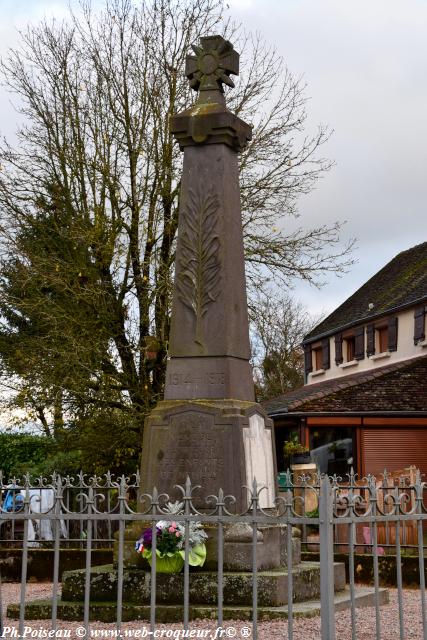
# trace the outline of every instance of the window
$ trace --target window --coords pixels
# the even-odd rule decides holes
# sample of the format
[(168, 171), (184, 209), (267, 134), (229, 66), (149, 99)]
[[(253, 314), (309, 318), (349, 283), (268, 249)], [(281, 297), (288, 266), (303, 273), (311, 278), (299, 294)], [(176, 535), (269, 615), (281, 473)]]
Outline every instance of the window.
[(384, 353), (388, 351), (389, 344), (388, 327), (384, 326), (385, 327), (380, 327), (376, 328), (376, 351), (379, 353)]
[(313, 348), (313, 361), (314, 369), (315, 371), (322, 370), (323, 368), (323, 356), (322, 347), (320, 346), (318, 347)]
[(365, 330), (365, 326), (359, 326), (354, 329), (343, 336), (343, 334), (339, 334), (335, 336), (335, 361), (337, 365), (345, 367), (348, 363), (357, 364), (357, 361), (364, 358), (364, 350)]
[(330, 475), (337, 474), (345, 478), (345, 474), (350, 472), (351, 467), (356, 468), (355, 430), (351, 427), (311, 427), (309, 436), (311, 459), (316, 463), (321, 473), (326, 473)]
[(345, 338), (346, 350), (346, 361), (349, 362), (353, 361), (355, 358), (355, 337), (353, 336), (349, 336), (351, 337)]
[(316, 375), (316, 371), (320, 374), (330, 367), (330, 349), (329, 338), (325, 338), (321, 343), (316, 343), (311, 347), (310, 360), (312, 375)]
[(367, 326), (367, 348), (366, 352), (368, 356), (373, 356), (384, 357), (384, 354), (390, 355), (390, 352), (397, 351), (398, 341), (398, 317), (392, 316), (385, 320), (381, 320), (378, 324), (371, 324)]

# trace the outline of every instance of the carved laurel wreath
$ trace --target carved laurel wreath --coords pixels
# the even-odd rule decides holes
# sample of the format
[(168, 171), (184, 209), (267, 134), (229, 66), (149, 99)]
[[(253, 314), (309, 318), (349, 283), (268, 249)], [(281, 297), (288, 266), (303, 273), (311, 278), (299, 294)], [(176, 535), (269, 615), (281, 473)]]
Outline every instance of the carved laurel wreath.
[(208, 310), (210, 304), (216, 300), (220, 292), (221, 273), (220, 254), (220, 243), (217, 231), (219, 203), (217, 195), (211, 190), (206, 192), (201, 189), (197, 191), (190, 190), (188, 195), (189, 199), (188, 205), (184, 210), (184, 230), (181, 237), (180, 255), (178, 261), (177, 290), (180, 301), (194, 312), (196, 322), (195, 342), (203, 347), (203, 319)]

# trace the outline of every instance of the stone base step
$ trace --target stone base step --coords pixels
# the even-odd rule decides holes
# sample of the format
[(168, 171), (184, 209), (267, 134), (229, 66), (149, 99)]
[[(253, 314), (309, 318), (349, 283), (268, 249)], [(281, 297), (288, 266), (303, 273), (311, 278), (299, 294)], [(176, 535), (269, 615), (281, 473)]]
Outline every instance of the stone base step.
[[(355, 604), (357, 608), (368, 607), (375, 607), (375, 590), (371, 587), (359, 586), (355, 588)], [(311, 617), (320, 615), (320, 600), (313, 600), (294, 604), (294, 615), (297, 617)], [(348, 587), (343, 591), (336, 593), (334, 599), (335, 607), (335, 611), (339, 611), (350, 608), (351, 604), (351, 599), (350, 590)], [(389, 591), (385, 588), (379, 588), (378, 593), (378, 604), (381, 606), (389, 603)]]
[[(97, 602), (90, 605), (90, 621), (112, 623), (116, 622), (116, 605), (110, 602)], [(39, 620), (51, 618), (52, 600), (38, 600), (27, 603), (25, 609), (25, 619), (30, 620)], [(163, 623), (183, 622), (183, 605), (157, 605), (156, 610), (156, 622)], [(83, 603), (71, 602), (58, 600), (58, 618), (64, 620), (83, 621)], [(150, 606), (124, 603), (122, 610), (122, 621), (150, 620)], [(320, 600), (313, 599), (308, 601), (293, 604), (293, 617), (312, 617), (320, 615)], [(259, 606), (258, 611), (258, 621), (264, 621), (282, 619), (288, 619), (288, 606), (268, 607)], [(224, 620), (239, 620), (250, 621), (252, 617), (252, 608), (245, 606), (224, 606), (223, 615)], [(375, 606), (375, 594), (374, 589), (367, 587), (356, 587), (355, 607), (362, 607)], [(197, 606), (191, 605), (189, 609), (189, 619), (217, 619), (217, 608), (201, 605)], [(347, 588), (335, 595), (335, 610), (339, 611), (351, 607), (350, 592)], [(19, 619), (19, 605), (9, 605), (7, 612), (8, 617), (12, 619)], [(383, 605), (389, 603), (389, 595), (387, 589), (380, 588), (379, 593), (379, 604)]]
[[(282, 606), (288, 603), (288, 572), (282, 570), (258, 571), (258, 601), (260, 606)], [(320, 591), (320, 563), (305, 562), (293, 567), (293, 602), (299, 602), (319, 597)], [(223, 572), (223, 596), (225, 604), (231, 606), (240, 605), (249, 607), (252, 603), (252, 574), (247, 572)], [(90, 602), (115, 602), (117, 598), (117, 583), (118, 573), (110, 564), (102, 567), (94, 567), (91, 572)], [(123, 601), (132, 604), (142, 605), (150, 603), (151, 585), (151, 574), (142, 570), (134, 570), (126, 569), (123, 575)], [(197, 571), (190, 573), (190, 604), (215, 606), (217, 601), (217, 588), (218, 574), (214, 572)], [(184, 597), (183, 574), (157, 574), (156, 585), (156, 600), (158, 604), (171, 605), (181, 605)], [(62, 585), (62, 599), (67, 602), (80, 602), (84, 601), (85, 583), (85, 570), (79, 570), (64, 573)], [(345, 586), (345, 563), (334, 563), (335, 591), (343, 590)]]

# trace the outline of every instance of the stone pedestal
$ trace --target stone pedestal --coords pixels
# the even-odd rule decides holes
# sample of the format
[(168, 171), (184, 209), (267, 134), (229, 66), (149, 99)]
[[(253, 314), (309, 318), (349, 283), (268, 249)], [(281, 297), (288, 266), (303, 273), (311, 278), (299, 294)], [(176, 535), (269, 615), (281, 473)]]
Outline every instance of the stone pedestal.
[[(253, 528), (247, 524), (239, 523), (225, 528), (224, 541), (223, 565), (224, 571), (235, 572), (244, 572), (253, 573)], [(257, 571), (263, 571), (274, 570), (288, 567), (287, 552), (287, 525), (259, 525), (257, 533)], [(216, 527), (208, 528), (209, 538), (206, 545), (207, 551), (207, 557), (204, 568), (208, 570), (216, 571), (218, 567), (217, 558), (217, 552), (218, 548)], [(301, 560), (301, 545), (300, 538), (292, 537), (292, 551), (291, 566), (297, 566)]]
[[(257, 575), (258, 597), (258, 620), (286, 619), (288, 598), (288, 569), (285, 565), (275, 570), (259, 571)], [(117, 616), (118, 570), (111, 565), (92, 568), (90, 574), (90, 619), (105, 622), (116, 622)], [(223, 575), (223, 620), (252, 620), (253, 574), (248, 571), (225, 571)], [(292, 567), (292, 595), (294, 615), (311, 616), (319, 613), (320, 599), (320, 564), (304, 562)], [(151, 576), (149, 571), (129, 568), (124, 571), (122, 587), (123, 602), (122, 620), (150, 620)], [(218, 584), (217, 572), (204, 570), (192, 571), (189, 576), (189, 619), (213, 619), (217, 618)], [(182, 574), (157, 574), (156, 579), (156, 623), (183, 622), (184, 578)], [(82, 620), (84, 613), (84, 596), (87, 575), (85, 569), (63, 573), (62, 595), (57, 604), (58, 618), (66, 620)], [(52, 600), (28, 601), (25, 606), (26, 619), (49, 619), (52, 614)], [(335, 590), (342, 594), (345, 587), (345, 563), (334, 563)], [(8, 617), (19, 618), (19, 605), (8, 605)], [(312, 601), (307, 605), (306, 600)]]
[(259, 505), (266, 509), (274, 507), (276, 475), (272, 422), (266, 415), (261, 406), (253, 402), (218, 400), (164, 401), (157, 405), (146, 421), (141, 469), (141, 484), (144, 493), (151, 494), (154, 485), (160, 493), (168, 493), (174, 500), (183, 496), (180, 492), (173, 489), (174, 485), (185, 485), (186, 477), (190, 477), (192, 486), (201, 485), (194, 493), (193, 503), (197, 509), (209, 508), (205, 500), (208, 495), (218, 495), (219, 488), (223, 489), (225, 495), (233, 495), (237, 502), (231, 508), (237, 513), (246, 511), (250, 503), (250, 492), (245, 487), (251, 487), (255, 476), (259, 491)]

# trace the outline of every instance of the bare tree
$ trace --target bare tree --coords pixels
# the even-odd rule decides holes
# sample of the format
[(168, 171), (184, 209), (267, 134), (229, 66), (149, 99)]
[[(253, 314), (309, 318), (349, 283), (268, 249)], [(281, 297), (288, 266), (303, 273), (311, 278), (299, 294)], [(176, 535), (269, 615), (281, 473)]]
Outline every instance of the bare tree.
[(316, 283), (325, 273), (344, 271), (351, 262), (350, 245), (339, 245), (340, 224), (296, 231), (288, 236), (284, 230), (284, 217), (297, 215), (297, 198), (311, 189), (319, 176), (332, 166), (319, 152), (330, 132), (321, 126), (313, 136), (305, 134), (305, 84), (292, 76), (275, 50), (226, 20), (222, 0), (149, 0), (137, 5), (130, 0), (107, 0), (103, 11), (95, 14), (87, 1), (63, 24), (44, 22), (21, 33), (21, 47), (11, 51), (2, 64), (3, 81), (16, 96), (26, 123), (19, 129), (16, 149), (4, 141), (0, 150), (0, 241), (2, 250), (0, 311), (3, 319), (0, 335), (0, 352), (7, 381), (17, 375), (20, 404), (33, 410), (47, 430), (52, 420), (57, 426), (105, 409), (122, 412), (138, 431), (143, 417), (162, 392), (169, 333), (169, 321), (182, 157), (169, 132), (168, 117), (189, 106), (194, 98), (184, 77), (185, 56), (200, 36), (219, 32), (232, 39), (241, 54), (242, 71), (235, 90), (229, 96), (229, 107), (255, 126), (253, 140), (241, 158), (242, 200), (248, 279), (251, 287), (260, 287), (266, 272), (280, 281), (301, 278)]
[(322, 317), (311, 315), (305, 307), (299, 302), (294, 301), (289, 294), (279, 294), (275, 292), (259, 294), (252, 308), (251, 318), (252, 330), (252, 348), (257, 397), (259, 401), (278, 396), (303, 385), (304, 381), (304, 372), (303, 351), (301, 345), (304, 336), (315, 326), (319, 323)]

